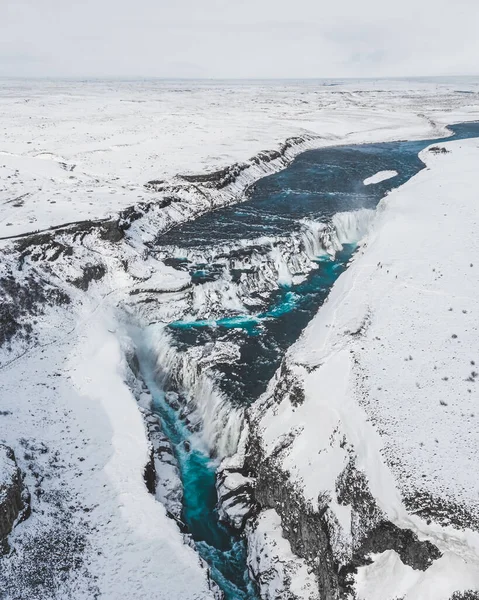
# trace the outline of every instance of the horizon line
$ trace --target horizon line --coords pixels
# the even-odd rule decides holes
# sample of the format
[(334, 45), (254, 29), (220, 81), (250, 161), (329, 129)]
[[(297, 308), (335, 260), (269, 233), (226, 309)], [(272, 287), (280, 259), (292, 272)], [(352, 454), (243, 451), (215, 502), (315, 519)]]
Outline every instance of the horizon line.
[(464, 78), (479, 78), (479, 73), (477, 74), (453, 74), (427, 75), (355, 76), (333, 76), (289, 77), (193, 77), (155, 76), (127, 75), (14, 75), (4, 75), (0, 74), (0, 80), (48, 80), (71, 81), (153, 81), (195, 81), (208, 82), (235, 81), (239, 82), (250, 81), (354, 81), (361, 80), (365, 81), (378, 80), (402, 80)]

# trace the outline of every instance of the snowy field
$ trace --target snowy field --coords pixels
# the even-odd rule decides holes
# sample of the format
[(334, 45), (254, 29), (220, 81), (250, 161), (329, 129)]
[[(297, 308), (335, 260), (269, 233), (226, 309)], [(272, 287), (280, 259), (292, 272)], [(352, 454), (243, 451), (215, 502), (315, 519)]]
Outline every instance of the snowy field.
[[(385, 200), (374, 230), (349, 271), (340, 278), (330, 300), (293, 351), (295, 362), (325, 366), (304, 379), (312, 390), (301, 410), (280, 406), (284, 418), (265, 415), (265, 444), (300, 424), (305, 427), (288, 459), (292, 475), (304, 483), (306, 498), (318, 494), (317, 481), (308, 477), (330, 453), (316, 454), (331, 425), (343, 418), (371, 480), (381, 489), (374, 493), (391, 519), (456, 550), (439, 565), (446, 572), (466, 573), (470, 584), (478, 585), (479, 544), (476, 533), (459, 534), (408, 514), (403, 505), (413, 489), (430, 496), (438, 491), (472, 511), (477, 510), (477, 484), (466, 465), (477, 464), (477, 395), (473, 361), (479, 361), (475, 323), (477, 232), (477, 141), (450, 144), (451, 154), (426, 155), (429, 168)], [(73, 298), (69, 307), (55, 307), (31, 321), (38, 341), (27, 349), (24, 343), (0, 354), (1, 442), (13, 447), (32, 497), (32, 515), (10, 535), (13, 552), (0, 566), (0, 597), (19, 600), (28, 588), (31, 600), (50, 600), (54, 588), (59, 599), (154, 600), (204, 600), (213, 598), (205, 567), (143, 483), (143, 471), (149, 452), (145, 429), (134, 395), (134, 382), (119, 345), (125, 334), (117, 319), (116, 307), (139, 285), (171, 291), (167, 313), (183, 283), (166, 268), (158, 274), (158, 262), (143, 254), (141, 220), (132, 227), (120, 246), (95, 238), (96, 233), (64, 234), (61, 243), (75, 241), (74, 261), (61, 246), (49, 248), (45, 258), (41, 244), (20, 260), (10, 241), (1, 240), (1, 277), (23, 279), (26, 269), (38, 270), (51, 282), (57, 275)], [(275, 149), (290, 136), (314, 134), (313, 146), (441, 136), (447, 123), (479, 119), (479, 82), (361, 82), (326, 85), (319, 83), (24, 82), (0, 81), (0, 239), (84, 219), (97, 219), (158, 195), (143, 185), (152, 179), (174, 181), (178, 174), (203, 173), (249, 159), (260, 150)], [(70, 284), (96, 256), (107, 265), (107, 275), (82, 294)], [(376, 598), (368, 591), (385, 566), (395, 563), (396, 556), (381, 557), (358, 577), (358, 591), (368, 600)], [(52, 556), (57, 565), (44, 587), (29, 577), (39, 565), (51, 565)], [(321, 438), (310, 416), (321, 409), (324, 430)], [(344, 457), (340, 452), (327, 466), (330, 479)], [(48, 545), (60, 524), (65, 546)], [(320, 386), (335, 392), (318, 400), (316, 393)], [(365, 323), (362, 337), (344, 335)], [(265, 529), (272, 522), (279, 537), (277, 517), (262, 520)], [(360, 364), (360, 375), (350, 363), (352, 352)], [(176, 216), (178, 222), (195, 214), (187, 211)], [(443, 598), (415, 595), (406, 598)]]
[(0, 80), (0, 207), (0, 238), (83, 219), (99, 218), (151, 197), (143, 186), (150, 180), (169, 180), (178, 174), (207, 172), (246, 160), (260, 151), (274, 149), (288, 137), (309, 133), (318, 136), (315, 146), (343, 143), (421, 138), (441, 134), (446, 123), (478, 119), (478, 78), (443, 82), (362, 81), (354, 82), (232, 82), (223, 83), (146, 81), (142, 82), (65, 82)]

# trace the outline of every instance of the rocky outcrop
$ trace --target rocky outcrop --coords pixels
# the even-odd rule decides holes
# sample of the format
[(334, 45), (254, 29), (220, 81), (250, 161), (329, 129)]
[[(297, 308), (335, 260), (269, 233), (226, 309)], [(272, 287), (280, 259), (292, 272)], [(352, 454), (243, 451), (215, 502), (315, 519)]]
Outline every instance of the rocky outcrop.
[(280, 518), (276, 511), (270, 509), (263, 512), (255, 519), (247, 525), (246, 534), (248, 541), (248, 549), (247, 562), (250, 575), (257, 585), (262, 600), (321, 600), (313, 571), (307, 564), (305, 560), (293, 555), (288, 541), (284, 538)]
[(23, 476), (17, 464), (13, 450), (7, 446), (0, 444), (0, 551), (8, 551), (8, 543), (7, 539), (13, 528), (17, 523), (29, 516), (30, 510), (30, 499), (29, 494), (23, 482)]
[(37, 271), (32, 269), (30, 273), (26, 274), (22, 279), (16, 278), (12, 271), (7, 271), (0, 279), (0, 347), (9, 344), (14, 337), (24, 339), (27, 343), (35, 340), (36, 334), (33, 330), (32, 323), (34, 317), (43, 314), (47, 307), (60, 306), (69, 304), (70, 300), (69, 296), (61, 289), (44, 281), (42, 277)]
[(218, 495), (219, 517), (223, 521), (236, 530), (242, 531), (254, 511), (253, 496), (254, 498), (253, 484), (253, 480), (240, 472), (228, 469), (223, 469), (218, 472), (216, 488)]
[(148, 432), (152, 447), (152, 454), (155, 477), (154, 493), (156, 497), (165, 507), (170, 515), (177, 521), (182, 529), (184, 524), (181, 521), (183, 490), (177, 461), (171, 444), (167, 437), (162, 430), (159, 417), (152, 413), (145, 415)]
[[(183, 490), (178, 463), (173, 451), (173, 447), (162, 428), (160, 417), (152, 409), (152, 399), (150, 393), (140, 378), (140, 373), (136, 373), (137, 381), (140, 391), (136, 392), (139, 408), (142, 414), (150, 447), (150, 453), (143, 473), (145, 484), (148, 490), (157, 500), (163, 504), (169, 516), (176, 521), (182, 531), (185, 527), (181, 519), (182, 509)], [(130, 366), (134, 366), (133, 360), (129, 359)], [(134, 360), (138, 360), (134, 354)]]
[(77, 278), (72, 281), (73, 285), (86, 292), (89, 286), (92, 281), (98, 281), (105, 275), (106, 271), (105, 267), (101, 263), (96, 265), (88, 265), (83, 268), (83, 272), (81, 277)]
[[(281, 167), (286, 166), (291, 159), (291, 154), (295, 154), (307, 145), (313, 145), (315, 136), (311, 135), (306, 135), (288, 138), (277, 150), (272, 150), (262, 151), (245, 162), (237, 163), (209, 173), (195, 174), (185, 174), (177, 176), (178, 184), (184, 183), (200, 186), (208, 190), (221, 190), (236, 183), (240, 175), (255, 167), (263, 167), (275, 162), (279, 162)], [(146, 183), (145, 188), (155, 191), (164, 191), (170, 184), (163, 180), (152, 180)]]
[[(279, 452), (266, 456), (254, 426), (250, 423), (251, 432), (243, 442), (237, 455), (224, 461), (217, 478), (221, 517), (232, 526), (241, 530), (246, 526), (250, 561), (250, 571), (262, 590), (263, 597), (294, 598), (322, 598), (326, 600), (339, 600), (352, 594), (353, 576), (358, 568), (371, 562), (371, 555), (393, 549), (400, 557), (402, 562), (416, 570), (425, 571), (442, 554), (430, 541), (420, 541), (415, 533), (407, 529), (402, 529), (389, 521), (380, 509), (370, 491), (365, 476), (356, 466), (353, 456), (337, 481), (336, 501), (350, 510), (351, 531), (349, 538), (343, 534), (331, 506), (332, 500), (328, 493), (318, 499), (318, 507), (314, 508), (306, 500), (301, 490), (290, 481), (288, 472), (283, 469), (279, 455), (287, 449), (288, 443), (279, 444)], [(291, 573), (298, 569), (305, 569), (309, 585), (299, 593), (290, 587), (295, 580)], [(281, 537), (288, 542), (283, 553), (277, 548)], [(264, 549), (260, 554), (258, 548), (259, 538)], [(272, 518), (276, 526), (266, 525)], [(316, 585), (311, 589), (311, 576)], [(289, 372), (286, 368), (283, 372), (288, 378)]]
[(265, 458), (260, 441), (253, 432), (249, 438), (246, 462), (249, 472), (255, 476), (256, 482), (254, 499), (259, 512), (270, 509), (274, 509), (281, 519), (283, 534), (290, 544), (292, 552), (297, 556), (305, 559), (314, 569), (321, 597), (329, 600), (338, 598), (338, 592), (337, 567), (333, 558), (327, 526), (323, 518), (327, 507), (325, 501), (319, 511), (312, 510), (306, 503), (301, 495), (288, 480), (287, 474), (281, 471), (276, 462), (275, 458)]

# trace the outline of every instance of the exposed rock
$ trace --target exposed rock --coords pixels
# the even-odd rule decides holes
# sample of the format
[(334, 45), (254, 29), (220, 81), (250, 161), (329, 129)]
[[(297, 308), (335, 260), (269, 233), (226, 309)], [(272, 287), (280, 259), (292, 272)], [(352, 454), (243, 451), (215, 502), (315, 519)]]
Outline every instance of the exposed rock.
[(156, 490), (156, 473), (154, 461), (154, 451), (152, 446), (150, 450), (149, 460), (145, 466), (143, 475), (147, 489), (150, 494), (155, 494)]
[(179, 522), (180, 528), (184, 526), (181, 521), (183, 490), (178, 465), (170, 442), (162, 430), (159, 417), (143, 406), (141, 409), (151, 446), (149, 459), (145, 467), (144, 474), (145, 483), (149, 492), (153, 494), (165, 507), (170, 516)]
[(301, 379), (297, 374), (298, 367), (285, 361), (281, 364), (281, 374), (274, 391), (274, 400), (279, 404), (287, 395), (293, 407), (303, 403), (305, 398), (303, 386), (301, 382)]
[(296, 491), (289, 481), (287, 475), (274, 464), (274, 460), (264, 457), (259, 441), (251, 434), (248, 450), (247, 463), (252, 473), (256, 474), (255, 499), (262, 510), (273, 508), (281, 518), (284, 536), (290, 543), (292, 552), (297, 556), (306, 560), (314, 569), (321, 597), (327, 600), (339, 598), (339, 590), (337, 574), (337, 566), (334, 561), (328, 533), (327, 524), (323, 518), (326, 507), (326, 502), (320, 511), (316, 512), (306, 504), (303, 497)]
[(305, 560), (293, 555), (289, 543), (283, 536), (280, 516), (273, 510), (269, 510), (263, 512), (247, 526), (248, 550), (248, 568), (250, 575), (258, 586), (262, 600), (319, 600), (320, 598), (313, 570), (309, 568)]
[(30, 512), (30, 497), (28, 491), (24, 485), (22, 474), (16, 462), (13, 450), (7, 446), (2, 444), (0, 447), (0, 551), (8, 551), (8, 545), (7, 538), (15, 525), (29, 516)]
[(70, 299), (65, 292), (43, 280), (38, 274), (33, 271), (21, 279), (15, 278), (11, 272), (0, 278), (0, 295), (2, 299), (0, 303), (0, 346), (11, 341), (15, 335), (29, 340), (32, 335), (32, 318), (36, 315), (43, 314), (46, 306), (55, 306), (68, 304)]
[(448, 499), (438, 497), (434, 497), (424, 491), (415, 491), (414, 493), (405, 497), (404, 502), (409, 511), (423, 518), (427, 521), (433, 521), (444, 526), (452, 526), (461, 529), (468, 528), (479, 532), (479, 515), (470, 510), (465, 506)]
[(190, 183), (201, 183), (207, 188), (211, 187), (219, 190), (225, 187), (234, 181), (242, 171), (248, 168), (248, 163), (239, 164), (238, 163), (211, 173), (192, 175), (181, 175), (180, 178)]
[(429, 152), (433, 153), (434, 154), (446, 154), (450, 152), (450, 151), (443, 147), (434, 146), (430, 148), (429, 147)]
[(227, 469), (223, 469), (218, 472), (216, 487), (218, 495), (218, 512), (220, 520), (225, 522), (235, 529), (242, 531), (249, 517), (253, 514), (255, 507), (253, 500), (253, 487), (254, 481), (240, 472)]
[(417, 570), (426, 570), (441, 554), (433, 544), (427, 541), (419, 541), (416, 535), (409, 530), (401, 529), (388, 521), (378, 506), (369, 489), (365, 474), (356, 468), (354, 457), (352, 458), (336, 483), (337, 503), (350, 506), (352, 510), (352, 539), (353, 553), (352, 560), (342, 573), (369, 562), (369, 554), (374, 553), (380, 553), (390, 549), (394, 550), (400, 557), (403, 563)]
[(95, 265), (88, 265), (83, 268), (83, 273), (81, 277), (74, 279), (71, 283), (83, 291), (87, 290), (91, 281), (96, 281), (101, 279), (105, 275), (106, 271), (105, 265), (100, 264)]
[(441, 554), (432, 543), (420, 541), (414, 533), (409, 530), (399, 528), (387, 520), (376, 504), (363, 473), (356, 469), (353, 457), (337, 481), (337, 503), (351, 506), (351, 530), (349, 539), (338, 543), (338, 526), (331, 505), (332, 499), (326, 495), (318, 499), (318, 509), (313, 509), (304, 498), (303, 494), (290, 482), (288, 474), (282, 469), (279, 454), (289, 446), (280, 444), (281, 451), (266, 457), (252, 427), (253, 431), (248, 442), (246, 465), (249, 475), (257, 478), (253, 488), (253, 501), (263, 511), (273, 508), (281, 518), (283, 534), (290, 544), (292, 553), (304, 560), (314, 572), (320, 597), (326, 600), (337, 600), (351, 593), (352, 575), (358, 567), (370, 562), (370, 554), (392, 549), (398, 553), (403, 563), (419, 570), (426, 570)]
[(124, 236), (124, 232), (122, 227), (120, 225), (120, 219), (111, 219), (113, 220), (106, 221), (101, 225), (99, 230), (101, 239), (114, 243), (116, 243), (122, 240)]

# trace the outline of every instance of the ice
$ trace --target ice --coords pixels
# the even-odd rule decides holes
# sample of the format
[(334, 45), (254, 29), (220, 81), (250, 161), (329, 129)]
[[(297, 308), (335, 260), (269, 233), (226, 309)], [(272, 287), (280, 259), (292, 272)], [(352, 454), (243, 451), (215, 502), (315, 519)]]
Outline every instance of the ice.
[[(190, 276), (166, 267), (146, 254), (144, 243), (176, 224), (241, 198), (246, 188), (259, 178), (286, 166), (296, 153), (310, 147), (443, 135), (447, 123), (479, 118), (479, 110), (470, 94), (455, 93), (457, 83), (404, 82), (344, 83), (333, 88), (314, 83), (69, 82), (0, 82), (0, 125), (3, 135), (0, 151), (0, 237), (8, 237), (87, 219), (100, 219), (140, 202), (153, 202), (150, 215), (132, 224), (120, 245), (109, 244), (95, 232), (57, 232), (55, 245), (44, 251), (33, 243), (22, 260), (11, 242), (2, 240), (1, 276), (24, 282), (28, 273), (40, 273), (43, 283), (67, 288), (70, 305), (46, 307), (29, 319), (38, 338), (18, 341), (1, 349), (2, 442), (12, 447), (32, 493), (33, 513), (9, 538), (14, 552), (1, 562), (1, 584), (26, 586), (38, 571), (51, 573), (57, 597), (92, 598), (98, 593), (106, 600), (154, 598), (201, 600), (212, 598), (206, 570), (158, 501), (148, 493), (142, 475), (150, 452), (144, 424), (135, 397), (131, 371), (123, 353), (129, 342), (122, 320), (132, 313), (140, 326), (158, 330), (158, 368), (172, 367), (189, 389), (192, 415), (205, 423), (203, 444), (223, 456), (231, 454), (242, 437), (243, 418), (194, 367), (194, 362), (236, 357), (230, 347), (218, 346), (209, 358), (198, 351), (182, 362), (160, 336), (165, 323), (184, 316), (190, 293)], [(478, 555), (477, 535), (432, 523), (406, 512), (401, 498), (418, 489), (453, 497), (463, 506), (474, 508), (478, 491), (472, 468), (477, 462), (476, 392), (473, 374), (477, 342), (475, 305), (477, 300), (475, 208), (477, 141), (450, 144), (451, 154), (424, 156), (430, 168), (384, 201), (362, 254), (341, 280), (302, 340), (290, 351), (308, 383), (308, 401), (294, 410), (283, 404), (264, 418), (266, 448), (293, 426), (306, 425), (291, 452), (291, 474), (304, 488), (305, 495), (317, 501), (319, 470), (323, 470), (322, 484), (331, 488), (346, 456), (336, 448), (323, 456), (316, 453), (340, 419), (351, 437), (377, 497), (391, 519), (452, 552), (471, 582)], [(262, 150), (276, 150), (290, 136), (302, 136), (299, 145), (268, 165), (252, 162), (227, 190), (186, 189), (181, 174), (200, 174), (248, 160)], [(246, 291), (289, 283), (322, 247), (318, 240), (307, 258), (293, 251), (286, 257), (277, 243), (263, 281), (245, 283), (239, 294), (233, 287), (225, 308), (239, 309)], [(329, 249), (365, 233), (371, 215), (358, 221), (338, 216)], [(295, 566), (297, 593), (310, 576), (291, 554), (276, 517), (263, 527), (276, 541), (269, 550), (287, 552)], [(350, 343), (369, 378), (369, 405), (353, 395)], [(165, 210), (158, 206), (164, 195), (146, 182), (164, 179), (169, 190), (177, 185), (181, 201)], [(83, 276), (83, 266), (105, 265), (105, 278), (91, 281), (86, 294), (71, 284)], [(194, 298), (198, 313), (221, 311), (209, 301), (219, 290), (215, 286)], [(338, 523), (346, 528), (348, 509), (333, 505)], [(365, 330), (364, 338), (345, 334)], [(20, 597), (11, 586), (6, 597)], [(330, 366), (306, 373), (323, 362)], [(142, 302), (150, 292), (155, 302)]]
[(398, 175), (398, 172), (394, 170), (389, 170), (385, 171), (381, 171), (369, 177), (364, 180), (364, 185), (370, 185), (382, 182)]

